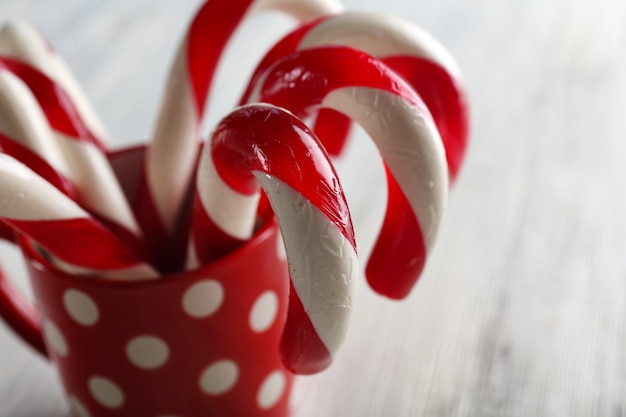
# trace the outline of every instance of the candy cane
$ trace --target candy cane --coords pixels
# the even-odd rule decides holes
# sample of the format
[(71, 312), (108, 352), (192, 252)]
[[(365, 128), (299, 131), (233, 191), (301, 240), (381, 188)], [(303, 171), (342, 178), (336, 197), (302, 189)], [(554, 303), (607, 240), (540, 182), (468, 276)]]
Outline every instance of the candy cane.
[(69, 170), (69, 176), (76, 190), (78, 202), (104, 221), (126, 240), (133, 243), (140, 234), (137, 223), (105, 155), (97, 145), (97, 140), (80, 121), (74, 108), (62, 88), (44, 74), (26, 64), (10, 58), (0, 57), (0, 70), (11, 72), (27, 85), (37, 100), (55, 134), (56, 142), (60, 147)]
[[(465, 152), (468, 132), (468, 114), (466, 94), (461, 73), (456, 63), (445, 47), (424, 30), (408, 21), (378, 13), (349, 12), (327, 17), (297, 29), (282, 39), (266, 55), (258, 66), (242, 99), (241, 104), (249, 101), (249, 96), (271, 66), (280, 59), (295, 51), (325, 45), (346, 45), (379, 58), (407, 80), (420, 95), (430, 111), (443, 140), (451, 180), (457, 176)], [(339, 154), (347, 131), (342, 125), (343, 121), (331, 114), (335, 112), (321, 110), (314, 130), (319, 136), (331, 154)]]
[(62, 156), (56, 146), (52, 132), (44, 114), (32, 93), (28, 88), (18, 77), (7, 71), (0, 70), (0, 147), (3, 152), (11, 155), (25, 164), (60, 190), (72, 198), (75, 198), (75, 190), (68, 177), (68, 171)]
[(35, 242), (62, 264), (70, 265), (88, 275), (120, 279), (138, 279), (157, 278), (157, 274), (150, 266), (144, 263), (126, 247), (107, 229), (102, 226), (80, 207), (57, 189), (26, 166), (9, 155), (0, 154), (0, 219), (17, 231)]
[[(199, 136), (198, 132), (215, 70), (219, 59), (228, 41), (238, 26), (251, 11), (260, 11), (268, 9), (282, 10), (301, 20), (312, 19), (324, 14), (337, 12), (342, 7), (332, 0), (309, 0), (296, 2), (285, 0), (208, 0), (198, 11), (178, 51), (168, 79), (164, 98), (161, 105), (151, 143), (146, 153), (145, 179), (141, 189), (137, 210), (139, 219), (152, 226), (151, 231), (155, 236), (152, 241), (163, 241), (173, 230), (195, 168)], [(156, 230), (155, 224), (161, 224), (161, 230)]]
[[(351, 305), (357, 282), (358, 271), (354, 235), (348, 208), (341, 187), (327, 155), (313, 134), (302, 122), (286, 111), (269, 105), (252, 105), (239, 108), (222, 120), (214, 132), (200, 159), (197, 182), (198, 200), (194, 211), (193, 232), (203, 232), (206, 217), (212, 220), (222, 235), (229, 235), (234, 227), (241, 230), (242, 220), (251, 231), (256, 214), (259, 187), (264, 190), (278, 219), (288, 259), (292, 287), (289, 314), (282, 339), (281, 348), (285, 365), (297, 373), (310, 373), (317, 372), (328, 366), (344, 338), (352, 309)], [(235, 210), (224, 223), (224, 215), (216, 215), (215, 209), (225, 201), (239, 200), (245, 205), (227, 208)], [(195, 235), (196, 249), (201, 253), (203, 247)], [(209, 237), (220, 240), (220, 233)]]
[(104, 150), (110, 136), (72, 72), (61, 56), (56, 53), (39, 31), (28, 23), (17, 19), (6, 21), (0, 31), (0, 54), (15, 58), (41, 71), (60, 85), (67, 94), (84, 124), (94, 133), (98, 140), (98, 145)]
[(448, 171), (440, 136), (427, 108), (409, 85), (382, 62), (362, 52), (346, 47), (321, 47), (297, 52), (285, 58), (272, 67), (261, 86), (258, 99), (290, 109), (299, 117), (306, 117), (321, 106), (340, 112), (361, 124), (377, 145), (387, 169), (388, 196), (387, 211), (382, 229), (367, 267), (366, 272), (369, 283), (378, 292), (392, 298), (402, 298), (408, 294), (422, 271), (428, 254), (432, 249), (447, 201), (448, 185)]

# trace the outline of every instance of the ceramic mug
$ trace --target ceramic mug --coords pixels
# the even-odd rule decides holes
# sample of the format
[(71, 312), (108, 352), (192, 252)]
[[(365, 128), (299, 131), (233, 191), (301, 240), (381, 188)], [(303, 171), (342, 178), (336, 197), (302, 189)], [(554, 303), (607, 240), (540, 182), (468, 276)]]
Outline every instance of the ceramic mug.
[[(279, 343), (287, 309), (289, 285), (288, 271), (277, 224), (271, 216), (249, 242), (215, 262), (195, 270), (148, 281), (123, 282), (77, 277), (52, 269), (27, 242), (21, 242), (34, 292), (35, 307), (26, 302), (4, 277), (0, 277), (0, 313), (10, 326), (36, 349), (49, 357), (57, 367), (72, 412), (75, 417), (101, 417), (126, 416), (139, 417), (262, 416), (285, 417), (289, 414), (289, 396), (294, 376), (282, 365), (279, 355)], [(141, 165), (142, 147), (112, 154), (111, 161), (127, 194), (134, 195)]]

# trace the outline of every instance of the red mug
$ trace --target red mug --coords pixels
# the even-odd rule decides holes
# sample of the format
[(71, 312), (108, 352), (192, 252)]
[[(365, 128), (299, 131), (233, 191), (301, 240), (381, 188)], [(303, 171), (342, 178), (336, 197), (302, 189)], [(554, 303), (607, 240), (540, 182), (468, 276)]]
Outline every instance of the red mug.
[[(105, 417), (124, 416), (141, 417), (260, 416), (285, 417), (289, 415), (289, 398), (294, 376), (282, 364), (279, 354), (279, 344), (287, 310), (289, 285), (288, 270), (276, 220), (270, 217), (248, 243), (214, 262), (198, 269), (153, 280), (123, 282), (72, 276), (51, 268), (26, 241), (22, 245), (34, 293), (35, 307), (26, 302), (0, 273), (0, 312), (9, 325), (36, 349), (49, 357), (57, 367), (72, 412), (75, 417)], [(143, 147), (113, 153), (110, 160), (128, 195), (134, 195), (142, 163)]]

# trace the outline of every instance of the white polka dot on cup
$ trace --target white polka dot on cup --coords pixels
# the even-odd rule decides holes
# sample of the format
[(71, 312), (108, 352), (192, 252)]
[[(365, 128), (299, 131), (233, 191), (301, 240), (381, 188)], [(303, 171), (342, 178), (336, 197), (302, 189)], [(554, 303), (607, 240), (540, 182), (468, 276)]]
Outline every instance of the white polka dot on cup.
[(277, 370), (268, 375), (260, 386), (257, 396), (257, 403), (260, 408), (266, 410), (271, 408), (278, 403), (283, 394), (286, 387), (286, 377), (282, 371)]
[(229, 391), (237, 382), (239, 375), (239, 369), (236, 363), (230, 360), (220, 360), (210, 365), (201, 373), (199, 381), (200, 388), (204, 393), (215, 396), (223, 394)]
[(222, 285), (216, 280), (207, 279), (207, 280), (200, 281), (189, 287), (183, 295), (182, 304), (184, 311), (193, 318), (205, 318), (210, 316), (216, 312), (222, 304), (224, 297), (224, 291)]
[(120, 408), (124, 403), (124, 394), (121, 388), (116, 383), (109, 379), (101, 376), (94, 376), (89, 379), (88, 384), (89, 391), (97, 402), (105, 408), (114, 409)]
[(90, 296), (81, 291), (74, 289), (67, 289), (63, 295), (63, 303), (67, 312), (72, 319), (79, 324), (85, 326), (92, 326), (97, 323), (99, 316), (99, 310), (97, 305)]
[(139, 368), (149, 370), (158, 368), (164, 365), (167, 361), (169, 357), (169, 347), (163, 340), (157, 337), (149, 335), (141, 335), (130, 340), (126, 346), (126, 354), (129, 361)]
[(254, 303), (250, 312), (249, 323), (252, 330), (259, 333), (264, 331), (271, 327), (276, 318), (278, 310), (278, 297), (274, 291), (266, 291), (260, 295)]
[(79, 399), (72, 395), (68, 396), (68, 401), (71, 410), (74, 417), (91, 417), (91, 415), (87, 409), (84, 405)]
[(65, 338), (59, 329), (52, 321), (48, 320), (44, 320), (43, 325), (43, 333), (48, 345), (58, 356), (63, 357), (68, 356), (68, 346)]

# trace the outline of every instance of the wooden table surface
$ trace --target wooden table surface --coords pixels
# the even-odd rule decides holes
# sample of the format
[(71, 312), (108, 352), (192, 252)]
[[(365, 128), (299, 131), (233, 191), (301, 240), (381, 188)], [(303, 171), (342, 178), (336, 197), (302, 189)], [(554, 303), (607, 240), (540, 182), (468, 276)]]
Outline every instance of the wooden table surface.
[[(354, 323), (344, 349), (327, 373), (299, 379), (294, 396), (297, 417), (520, 416), (625, 416), (626, 410), (626, 196), (623, 184), (626, 161), (626, 3), (621, 0), (385, 0), (344, 0), (349, 8), (393, 13), (420, 24), (442, 41), (456, 58), (466, 78), (472, 109), (471, 145), (460, 178), (454, 188), (436, 250), (419, 285), (405, 302), (395, 303), (375, 296), (365, 284), (361, 285)], [(150, 134), (164, 79), (177, 43), (199, 2), (188, 0), (83, 1), (1, 0), (0, 18), (21, 17), (36, 24), (72, 67), (114, 136), (115, 146), (138, 142)], [(0, 417), (68, 417), (54, 370), (0, 323)], [(369, 140), (357, 136), (351, 156), (339, 164), (352, 209), (361, 254), (366, 257), (378, 229), (385, 187), (377, 157)], [(205, 131), (233, 106), (249, 72), (270, 43), (289, 28), (289, 20), (265, 15), (239, 32), (215, 86)], [(19, 275), (18, 253), (5, 249), (2, 260), (11, 274)], [(23, 275), (18, 283), (28, 291)]]

